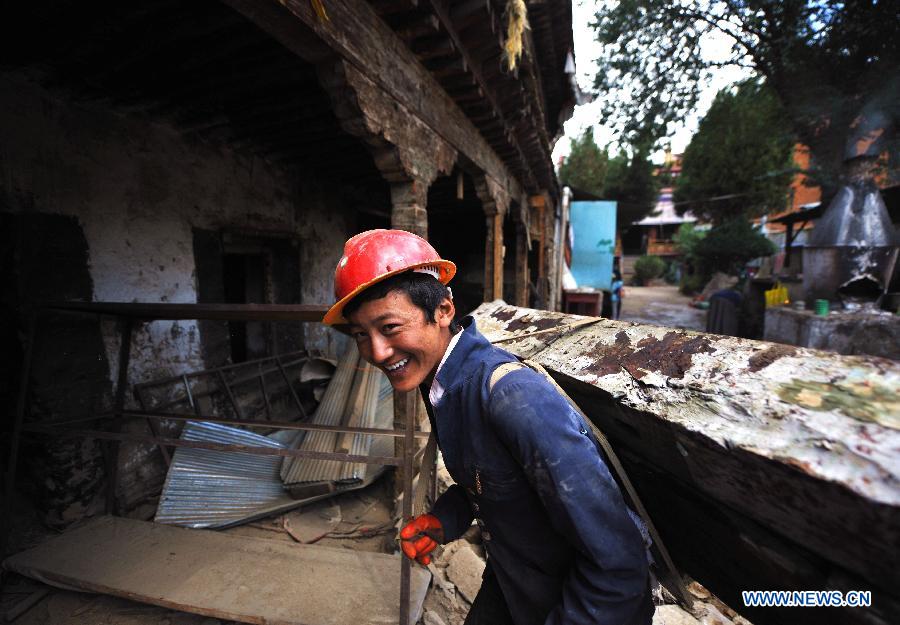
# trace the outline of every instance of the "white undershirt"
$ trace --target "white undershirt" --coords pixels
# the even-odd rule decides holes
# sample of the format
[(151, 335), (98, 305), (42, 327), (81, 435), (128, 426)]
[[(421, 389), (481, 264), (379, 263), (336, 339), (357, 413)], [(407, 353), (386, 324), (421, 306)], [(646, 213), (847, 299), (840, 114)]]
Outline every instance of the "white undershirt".
[(432, 406), (433, 405), (440, 401), (444, 393), (444, 389), (437, 380), (437, 376), (450, 354), (454, 348), (463, 332), (459, 331), (452, 337), (444, 354), (437, 368), (429, 393), (429, 400)]

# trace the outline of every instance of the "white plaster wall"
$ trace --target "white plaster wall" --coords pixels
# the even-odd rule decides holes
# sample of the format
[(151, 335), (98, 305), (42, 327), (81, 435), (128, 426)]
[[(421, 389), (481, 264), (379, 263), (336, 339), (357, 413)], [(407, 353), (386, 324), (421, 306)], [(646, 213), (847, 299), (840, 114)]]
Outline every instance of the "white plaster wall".
[[(313, 181), (298, 180), (253, 155), (233, 153), (229, 148), (186, 138), (169, 126), (73, 103), (68, 98), (48, 91), (20, 75), (0, 75), (0, 174), (7, 189), (33, 195), (35, 211), (77, 216), (87, 238), (95, 301), (196, 302), (197, 292), (191, 228), (215, 229), (225, 227), (291, 230), (301, 236), (302, 302), (329, 303), (332, 299), (333, 270), (353, 218), (332, 199), (335, 195)], [(193, 321), (159, 321), (141, 326), (134, 339), (129, 376), (136, 382), (204, 367), (197, 324)], [(334, 353), (341, 343), (332, 332), (308, 323), (308, 346)], [(104, 322), (103, 330), (113, 381), (118, 361), (118, 340), (114, 322)]]

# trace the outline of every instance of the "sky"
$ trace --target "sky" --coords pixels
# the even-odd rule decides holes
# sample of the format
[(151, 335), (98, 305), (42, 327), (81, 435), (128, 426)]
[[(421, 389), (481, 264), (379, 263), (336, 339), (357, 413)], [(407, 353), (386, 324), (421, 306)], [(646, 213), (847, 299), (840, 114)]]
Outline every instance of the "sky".
[[(587, 0), (573, 0), (573, 30), (577, 79), (580, 86), (585, 92), (590, 92), (596, 70), (595, 59), (599, 57), (600, 44), (595, 40), (593, 30), (589, 27), (599, 2)], [(734, 68), (724, 68), (716, 71), (710, 85), (704, 88), (696, 112), (674, 129), (674, 134), (669, 140), (673, 153), (682, 153), (696, 130), (699, 121), (711, 105), (715, 95), (722, 88), (748, 77), (749, 73), (746, 69)], [(613, 129), (598, 125), (599, 113), (604, 95), (600, 93), (594, 102), (576, 107), (572, 118), (565, 123), (564, 136), (559, 139), (553, 151), (554, 164), (569, 153), (570, 139), (579, 136), (586, 127), (593, 125), (595, 142), (601, 147), (614, 140)], [(708, 37), (702, 44), (703, 53), (714, 59), (726, 58), (730, 52), (731, 40), (723, 35)], [(662, 162), (664, 152), (660, 150), (652, 156), (655, 162)]]

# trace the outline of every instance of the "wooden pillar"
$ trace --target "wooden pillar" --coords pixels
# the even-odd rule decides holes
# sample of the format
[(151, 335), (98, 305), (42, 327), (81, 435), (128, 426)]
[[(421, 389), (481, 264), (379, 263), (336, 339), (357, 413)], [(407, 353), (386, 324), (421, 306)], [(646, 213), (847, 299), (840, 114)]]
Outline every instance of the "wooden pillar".
[(518, 223), (516, 230), (515, 253), (515, 289), (514, 300), (516, 305), (524, 307), (528, 305), (528, 285), (529, 277), (527, 233), (524, 224)]
[(485, 261), (484, 272), (484, 301), (490, 301), (503, 298), (503, 215), (498, 212), (491, 212), (486, 215)]
[(392, 204), (391, 217), (391, 228), (412, 232), (424, 238), (428, 239), (428, 225), (426, 204), (427, 200), (427, 187), (419, 181), (414, 180), (403, 182), (396, 182), (391, 184), (391, 200)]
[(493, 219), (493, 281), (494, 299), (503, 299), (504, 265), (503, 214), (498, 212)]

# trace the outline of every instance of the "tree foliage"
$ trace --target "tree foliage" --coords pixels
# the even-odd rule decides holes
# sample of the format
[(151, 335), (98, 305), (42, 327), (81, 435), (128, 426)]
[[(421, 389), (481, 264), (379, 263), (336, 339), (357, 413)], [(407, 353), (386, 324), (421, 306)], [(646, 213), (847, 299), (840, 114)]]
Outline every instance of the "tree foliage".
[[(619, 126), (630, 142), (655, 141), (666, 134), (672, 122), (683, 120), (696, 106), (701, 87), (708, 82), (714, 70), (724, 66), (744, 66), (766, 80), (781, 103), (799, 140), (810, 148), (816, 167), (810, 174), (825, 188), (826, 198), (835, 186), (847, 146), (856, 144), (861, 130), (878, 136), (879, 146), (897, 156), (896, 121), (900, 115), (900, 41), (895, 3), (884, 0), (841, 2), (823, 0), (710, 0), (701, 4), (692, 0), (623, 0), (604, 3), (592, 23), (602, 48), (594, 87), (604, 92), (603, 122)], [(732, 45), (729, 54), (721, 59), (703, 53), (703, 43), (712, 35), (724, 36)]]
[(681, 173), (677, 181), (675, 196), (679, 212), (689, 210), (701, 220), (719, 223), (741, 216), (756, 217), (770, 210), (784, 208), (794, 166), (792, 159), (794, 140), (779, 103), (766, 85), (756, 80), (748, 80), (739, 85), (736, 90), (727, 89), (720, 91), (685, 151)]
[(646, 216), (655, 208), (659, 192), (659, 182), (655, 176), (655, 168), (650, 160), (648, 148), (633, 147), (630, 153), (623, 149), (614, 157), (609, 162), (605, 186), (604, 197), (617, 201), (617, 223), (623, 227)]
[(713, 227), (696, 245), (695, 252), (700, 263), (703, 267), (716, 269), (734, 275), (739, 275), (745, 264), (753, 259), (774, 254), (777, 250), (774, 244), (744, 218), (738, 218)]
[(588, 126), (579, 138), (570, 139), (570, 152), (560, 166), (558, 174), (561, 183), (606, 199), (617, 201), (617, 223), (629, 224), (644, 217), (654, 208), (658, 195), (659, 185), (654, 175), (654, 167), (650, 160), (649, 148), (621, 149), (616, 156), (609, 158), (609, 146), (601, 148), (595, 143), (592, 128)]
[(634, 278), (638, 285), (647, 285), (650, 281), (663, 275), (666, 268), (666, 263), (662, 258), (652, 255), (643, 255), (636, 259), (634, 266)]
[(685, 223), (681, 225), (673, 236), (672, 240), (678, 251), (687, 261), (693, 263), (698, 259), (697, 252), (698, 245), (705, 235), (706, 231), (697, 229), (693, 223)]
[(570, 139), (570, 153), (563, 161), (559, 169), (559, 177), (562, 184), (599, 196), (603, 195), (604, 184), (607, 173), (607, 163), (608, 159), (606, 150), (601, 148), (595, 143), (592, 128), (588, 126), (579, 138)]

